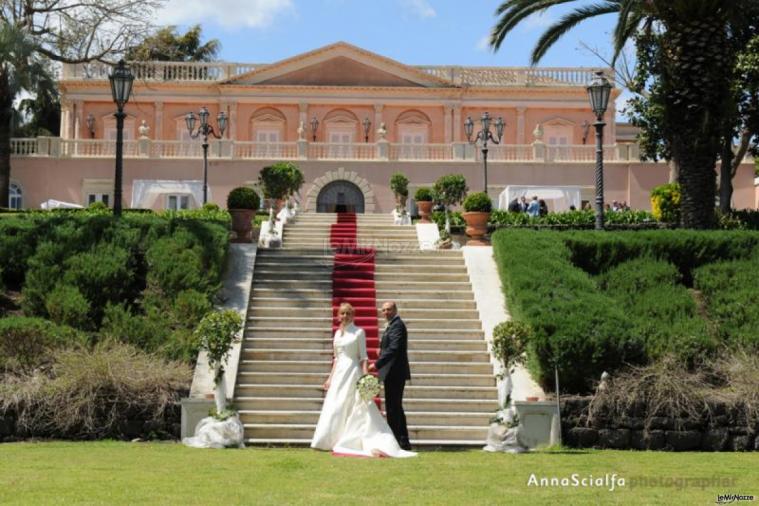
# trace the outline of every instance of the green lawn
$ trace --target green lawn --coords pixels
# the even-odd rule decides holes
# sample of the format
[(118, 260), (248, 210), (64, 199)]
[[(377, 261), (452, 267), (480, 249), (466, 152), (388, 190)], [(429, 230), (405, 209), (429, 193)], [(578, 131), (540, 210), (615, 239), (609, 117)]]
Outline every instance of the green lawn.
[[(103, 442), (83, 443), (55, 442), (0, 444), (0, 504), (201, 504), (205, 505), (260, 504), (468, 504), (715, 504), (718, 494), (759, 494), (759, 453), (731, 454), (625, 452), (621, 451), (574, 451), (517, 455), (491, 454), (480, 451), (422, 451), (417, 459), (402, 460), (341, 458), (306, 449), (193, 450), (174, 443), (137, 443)], [(602, 485), (591, 488), (540, 488), (527, 486), (531, 472), (540, 477), (568, 477), (577, 472), (582, 477), (600, 477), (614, 473), (628, 482), (612, 492)], [(661, 480), (669, 485), (632, 486), (633, 479)], [(684, 481), (688, 479), (716, 481), (703, 487)]]

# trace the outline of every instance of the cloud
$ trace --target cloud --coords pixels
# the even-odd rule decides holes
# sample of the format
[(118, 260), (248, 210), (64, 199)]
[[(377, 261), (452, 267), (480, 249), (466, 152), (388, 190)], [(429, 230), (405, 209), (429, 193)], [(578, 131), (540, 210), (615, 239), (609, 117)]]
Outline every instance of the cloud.
[(169, 0), (165, 6), (158, 13), (158, 23), (166, 24), (215, 23), (228, 28), (238, 27), (257, 28), (264, 28), (271, 25), (277, 16), (294, 10), (293, 0)]
[(481, 52), (490, 52), (490, 43), (491, 35), (487, 34), (482, 37), (478, 40), (476, 45), (476, 49)]
[(427, 0), (402, 0), (402, 4), (405, 9), (421, 19), (436, 17), (437, 13)]
[(556, 19), (545, 11), (540, 11), (527, 17), (519, 26), (528, 31), (547, 28), (556, 22)]

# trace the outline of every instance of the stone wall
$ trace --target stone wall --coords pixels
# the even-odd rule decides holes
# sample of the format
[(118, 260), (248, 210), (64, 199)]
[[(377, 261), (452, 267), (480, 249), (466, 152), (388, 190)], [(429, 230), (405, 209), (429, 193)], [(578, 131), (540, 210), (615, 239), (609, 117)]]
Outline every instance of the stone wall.
[(654, 416), (647, 417), (648, 407), (644, 402), (637, 403), (622, 416), (613, 417), (601, 411), (594, 418), (589, 418), (589, 408), (592, 397), (572, 397), (561, 400), (562, 436), (563, 444), (570, 447), (680, 451), (759, 451), (759, 420), (752, 425), (747, 422), (746, 410), (717, 402), (709, 405), (709, 414), (697, 419), (682, 417)]
[[(99, 435), (99, 438), (110, 438), (126, 440), (138, 439), (169, 440), (175, 440), (180, 438), (181, 426), (181, 408), (178, 402), (168, 408), (161, 419), (155, 420), (147, 420), (137, 415), (131, 416), (127, 415), (115, 429), (107, 434)], [(0, 413), (0, 443), (18, 441), (33, 438), (66, 439), (95, 439), (94, 435), (85, 435), (81, 437), (72, 438), (71, 434), (61, 434), (53, 432), (41, 434), (27, 432), (17, 427), (15, 412)]]

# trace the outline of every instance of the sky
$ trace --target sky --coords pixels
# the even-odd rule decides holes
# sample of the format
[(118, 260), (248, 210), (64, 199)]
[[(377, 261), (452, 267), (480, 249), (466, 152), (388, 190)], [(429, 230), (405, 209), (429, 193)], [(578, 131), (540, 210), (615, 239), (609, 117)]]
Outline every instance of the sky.
[[(536, 41), (546, 27), (583, 2), (574, 2), (528, 18), (508, 35), (498, 53), (493, 53), (487, 46), (488, 35), (496, 20), (495, 11), (501, 0), (173, 0), (169, 0), (157, 16), (157, 23), (178, 25), (180, 32), (195, 24), (202, 24), (204, 40), (216, 38), (221, 42), (220, 59), (231, 62), (252, 63), (271, 63), (339, 41), (347, 42), (406, 64), (417, 65), (521, 66), (529, 66), (529, 56)], [(608, 15), (583, 23), (563, 36), (540, 62), (540, 66), (577, 66), (594, 67), (603, 66), (603, 62), (582, 44), (594, 48), (607, 57), (611, 52), (611, 32), (616, 16)]]

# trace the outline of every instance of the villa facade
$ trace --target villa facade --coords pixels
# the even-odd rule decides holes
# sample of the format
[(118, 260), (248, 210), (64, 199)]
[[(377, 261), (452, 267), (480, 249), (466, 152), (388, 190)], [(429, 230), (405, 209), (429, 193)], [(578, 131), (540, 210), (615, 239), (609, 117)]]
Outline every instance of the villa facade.
[[(500, 145), (489, 144), (487, 190), (496, 203), (505, 189), (573, 188), (582, 201), (592, 201), (595, 153), (594, 122), (585, 87), (595, 69), (432, 66), (409, 66), (345, 43), (338, 43), (271, 64), (189, 63), (143, 62), (131, 64), (135, 79), (132, 97), (127, 105), (124, 138), (124, 206), (157, 209), (199, 206), (203, 175), (202, 140), (191, 138), (185, 123), (186, 114), (207, 106), (213, 127), (220, 111), (229, 118), (222, 139), (209, 138), (209, 201), (223, 205), (232, 187), (255, 184), (261, 168), (276, 161), (293, 160), (305, 174), (300, 206), (308, 210), (331, 211), (337, 207), (360, 212), (390, 212), (395, 204), (389, 185), (390, 175), (398, 170), (409, 176), (411, 193), (420, 186), (430, 186), (441, 174), (464, 173), (471, 190), (483, 190), (484, 174), (480, 146), (469, 143), (463, 126), (467, 117), (473, 118), (477, 133), (483, 112), (506, 123)], [(84, 205), (100, 199), (112, 204), (116, 127), (108, 75), (111, 68), (102, 64), (64, 65), (60, 79), (62, 118), (60, 138), (14, 139), (12, 143), (11, 205), (34, 209), (50, 199)], [(620, 92), (615, 88), (606, 118), (605, 167), (605, 200), (626, 201), (632, 208), (649, 209), (650, 188), (668, 181), (668, 166), (640, 161), (632, 129), (615, 123), (614, 99)], [(757, 205), (752, 161), (741, 166), (735, 180), (734, 207), (753, 208)]]

